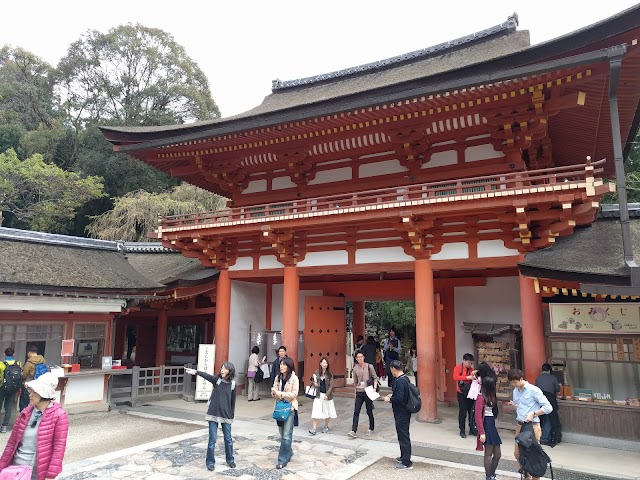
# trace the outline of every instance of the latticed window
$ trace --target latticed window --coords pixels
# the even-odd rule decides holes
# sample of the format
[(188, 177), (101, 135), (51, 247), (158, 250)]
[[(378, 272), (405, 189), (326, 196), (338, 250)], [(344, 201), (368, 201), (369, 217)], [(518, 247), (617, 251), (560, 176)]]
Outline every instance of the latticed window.
[(451, 182), (453, 183), (442, 184), (435, 186), (430, 186), (427, 188), (432, 189), (438, 189), (450, 187), (454, 187), (455, 188), (444, 190), (439, 190), (435, 192), (434, 193), (435, 196), (445, 196), (454, 195), (456, 194), (456, 190), (457, 182)]
[(48, 324), (34, 324), (30, 325), (20, 324), (0, 324), (0, 338), (3, 342), (28, 341), (42, 341), (60, 339), (63, 337), (63, 324), (54, 323)]
[(104, 323), (100, 323), (98, 324), (79, 324), (75, 326), (74, 339), (77, 340), (81, 340), (85, 339), (89, 340), (96, 339), (105, 338), (105, 332), (106, 328)]
[(633, 347), (631, 343), (621, 342), (619, 346), (616, 342), (606, 341), (586, 342), (554, 341), (551, 342), (552, 354), (552, 358), (556, 359), (575, 360), (619, 361), (633, 361)]
[[(489, 178), (487, 179), (461, 181), (462, 185), (475, 185), (468, 187), (463, 187), (463, 193), (473, 193), (482, 192), (486, 191), (486, 187), (477, 184), (496, 182), (500, 179), (496, 178)], [(491, 190), (496, 190), (499, 186), (495, 183), (491, 185)]]

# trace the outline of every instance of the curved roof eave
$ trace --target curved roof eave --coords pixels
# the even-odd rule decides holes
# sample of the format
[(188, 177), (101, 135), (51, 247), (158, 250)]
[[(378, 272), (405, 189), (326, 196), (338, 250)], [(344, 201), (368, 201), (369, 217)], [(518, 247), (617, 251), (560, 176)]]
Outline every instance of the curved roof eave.
[[(556, 66), (566, 66), (566, 60), (579, 58), (589, 54), (582, 54), (567, 58), (558, 58), (570, 53), (639, 27), (640, 3), (612, 17), (549, 41), (509, 54), (440, 74), (355, 94), (348, 94), (342, 97), (311, 104), (305, 104), (258, 114), (252, 114), (258, 107), (235, 116), (192, 124), (155, 127), (100, 127), (103, 134), (119, 151), (128, 152), (144, 150), (197, 139), (265, 127), (331, 113), (370, 106), (377, 103), (399, 100), (414, 95), (429, 94), (522, 76), (525, 72), (530, 75), (536, 72), (530, 67), (541, 66), (540, 71), (548, 71)], [(598, 61), (595, 55), (592, 61)]]

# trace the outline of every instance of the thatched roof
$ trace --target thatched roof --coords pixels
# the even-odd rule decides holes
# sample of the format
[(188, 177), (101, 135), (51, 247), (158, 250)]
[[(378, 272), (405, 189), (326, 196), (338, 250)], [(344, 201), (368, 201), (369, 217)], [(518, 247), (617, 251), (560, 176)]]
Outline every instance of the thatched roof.
[(196, 284), (208, 281), (217, 274), (217, 270), (204, 268), (198, 261), (184, 257), (177, 252), (163, 248), (159, 243), (132, 243), (114, 242), (4, 228), (0, 228), (0, 289), (6, 291), (25, 290), (105, 293), (123, 295), (147, 295), (162, 291), (180, 284)]
[[(576, 228), (572, 235), (558, 239), (554, 245), (538, 251), (527, 254), (524, 262), (518, 265), (522, 274), (533, 277), (576, 281), (587, 283), (618, 285), (629, 285), (629, 275), (624, 263), (621, 228), (618, 211), (617, 206), (605, 206), (598, 219), (590, 226)], [(634, 257), (640, 260), (640, 204), (630, 205), (630, 226)]]

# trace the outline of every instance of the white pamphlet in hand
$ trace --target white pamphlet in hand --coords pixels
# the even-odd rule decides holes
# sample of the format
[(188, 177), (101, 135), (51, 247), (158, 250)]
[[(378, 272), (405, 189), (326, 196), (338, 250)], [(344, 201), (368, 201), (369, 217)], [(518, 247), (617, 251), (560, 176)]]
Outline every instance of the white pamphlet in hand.
[(373, 400), (371, 401), (378, 399), (380, 396), (375, 390), (373, 386), (372, 385), (365, 387), (365, 392), (369, 399)]

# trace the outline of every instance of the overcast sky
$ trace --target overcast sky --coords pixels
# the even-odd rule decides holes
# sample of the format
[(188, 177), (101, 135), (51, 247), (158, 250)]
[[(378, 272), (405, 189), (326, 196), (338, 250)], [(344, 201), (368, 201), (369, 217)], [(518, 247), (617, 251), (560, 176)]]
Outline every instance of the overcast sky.
[(256, 107), (269, 92), (272, 79), (289, 80), (333, 71), (394, 56), (438, 44), (500, 24), (515, 12), (519, 15), (520, 30), (529, 30), (532, 44), (540, 43), (589, 25), (633, 6), (637, 1), (611, 0), (600, 2), (577, 2), (565, 0), (539, 0), (535, 2), (507, 2), (503, 0), (466, 1), (402, 0), (333, 1), (280, 0), (276, 1), (219, 1), (111, 0), (104, 2), (69, 0), (53, 2), (23, 0), (4, 2), (1, 8), (3, 19), (0, 31), (0, 46), (7, 44), (27, 49), (54, 65), (64, 56), (69, 45), (89, 29), (104, 31), (125, 23), (138, 23), (167, 31), (181, 44), (207, 75), (213, 96), (225, 117)]

